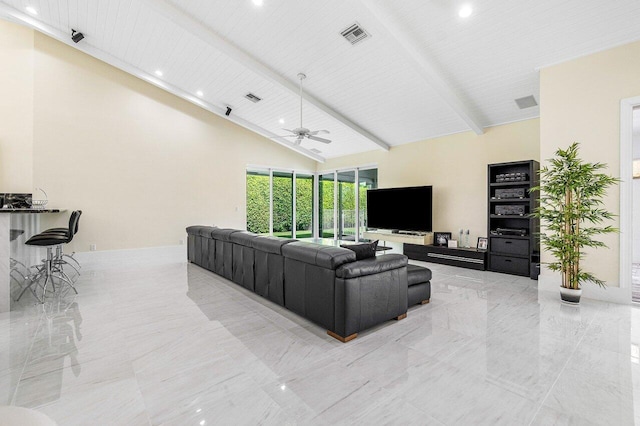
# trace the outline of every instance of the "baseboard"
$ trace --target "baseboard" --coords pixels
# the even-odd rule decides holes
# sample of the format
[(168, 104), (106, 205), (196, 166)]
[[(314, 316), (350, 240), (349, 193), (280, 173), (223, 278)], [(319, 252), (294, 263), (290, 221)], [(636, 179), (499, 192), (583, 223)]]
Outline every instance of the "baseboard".
[[(615, 303), (620, 304), (631, 304), (631, 289), (609, 286), (604, 289), (594, 284), (588, 283), (583, 286), (582, 297), (590, 299)], [(560, 274), (550, 274), (539, 275), (538, 284), (538, 292), (543, 291), (559, 293), (561, 278)]]
[(73, 256), (82, 264), (86, 263), (110, 261), (116, 261), (121, 262), (131, 260), (149, 259), (178, 260), (186, 260), (187, 256), (187, 249), (186, 245), (178, 245), (176, 246), (150, 247), (146, 248), (124, 249), (82, 252), (78, 252)]

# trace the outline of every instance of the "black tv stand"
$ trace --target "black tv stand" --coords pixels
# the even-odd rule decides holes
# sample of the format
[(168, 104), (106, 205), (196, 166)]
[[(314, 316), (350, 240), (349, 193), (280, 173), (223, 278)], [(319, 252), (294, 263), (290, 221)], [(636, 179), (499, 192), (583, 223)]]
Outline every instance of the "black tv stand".
[(478, 270), (486, 270), (486, 264), (487, 252), (483, 250), (479, 250), (475, 248), (452, 248), (444, 246), (406, 244), (405, 244), (403, 245), (403, 253), (410, 259), (436, 263)]

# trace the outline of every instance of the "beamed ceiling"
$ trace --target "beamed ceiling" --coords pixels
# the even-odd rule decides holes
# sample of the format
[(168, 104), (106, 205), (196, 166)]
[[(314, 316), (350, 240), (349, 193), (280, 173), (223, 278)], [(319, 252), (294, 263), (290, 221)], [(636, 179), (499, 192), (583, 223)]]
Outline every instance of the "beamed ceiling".
[[(224, 117), (227, 105), (233, 108), (228, 119), (317, 160), (380, 149), (459, 132), (472, 131), (480, 135), (486, 127), (538, 117), (538, 106), (520, 110), (514, 100), (531, 95), (539, 102), (539, 68), (640, 39), (640, 2), (636, 0), (597, 1), (593, 0), (469, 0), (474, 12), (466, 19), (458, 15), (461, 2), (446, 0), (411, 0), (395, 1), (357, 0), (265, 0), (259, 7), (251, 0), (0, 0), (0, 16), (32, 27)], [(276, 137), (299, 125), (298, 72), (305, 72), (304, 128), (330, 130), (331, 145), (306, 140), (298, 148), (289, 139)], [(356, 22), (369, 33), (370, 37), (352, 46), (339, 33)], [(76, 45), (70, 38), (72, 28), (81, 31), (86, 38)], [(249, 92), (263, 99), (255, 104), (244, 97)]]

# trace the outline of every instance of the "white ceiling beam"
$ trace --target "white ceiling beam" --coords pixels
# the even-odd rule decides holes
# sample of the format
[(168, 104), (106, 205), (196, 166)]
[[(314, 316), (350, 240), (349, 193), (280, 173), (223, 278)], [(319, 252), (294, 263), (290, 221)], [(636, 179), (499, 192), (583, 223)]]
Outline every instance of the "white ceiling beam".
[(394, 41), (402, 48), (398, 49), (412, 65), (429, 86), (437, 92), (441, 97), (466, 124), (478, 135), (484, 134), (484, 130), (481, 122), (465, 104), (454, 88), (450, 86), (417, 42), (410, 37), (402, 26), (393, 16), (392, 11), (388, 10), (377, 0), (361, 0), (362, 4), (366, 7)]
[[(298, 81), (292, 81), (284, 77), (264, 63), (238, 47), (231, 42), (208, 27), (198, 20), (166, 0), (143, 0), (144, 3), (173, 22), (192, 34), (198, 37), (206, 43), (253, 71), (272, 82), (286, 89), (299, 97), (299, 88)], [(336, 111), (328, 105), (306, 92), (302, 96), (307, 102), (377, 145), (387, 151), (391, 148), (389, 144)], [(296, 74), (305, 70), (292, 70), (292, 74)]]
[(14, 22), (23, 24), (110, 65), (144, 80), (151, 84), (217, 115), (235, 123), (240, 126), (259, 134), (320, 163), (325, 163), (325, 158), (312, 152), (304, 147), (297, 145), (251, 122), (236, 116), (225, 116), (226, 109), (200, 99), (187, 92), (119, 59), (114, 57), (100, 49), (91, 46), (86, 38), (80, 43), (76, 44), (71, 41), (71, 34), (59, 30), (11, 7), (0, 2), (0, 15)]

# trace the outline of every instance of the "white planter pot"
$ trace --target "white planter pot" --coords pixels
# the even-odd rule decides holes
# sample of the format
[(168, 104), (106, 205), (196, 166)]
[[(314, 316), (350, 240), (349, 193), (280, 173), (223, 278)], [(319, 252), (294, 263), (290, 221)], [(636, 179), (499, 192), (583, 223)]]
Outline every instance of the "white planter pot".
[(582, 289), (571, 289), (560, 287), (560, 292), (562, 301), (566, 303), (573, 304), (579, 304), (582, 293)]

